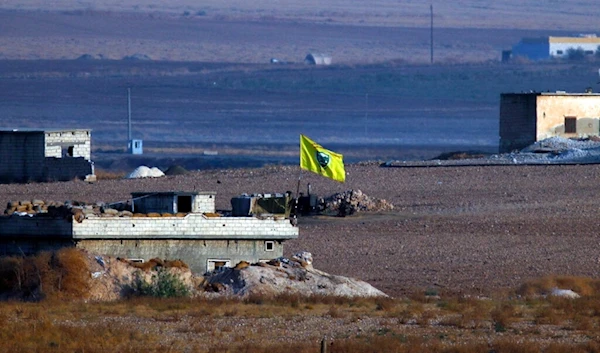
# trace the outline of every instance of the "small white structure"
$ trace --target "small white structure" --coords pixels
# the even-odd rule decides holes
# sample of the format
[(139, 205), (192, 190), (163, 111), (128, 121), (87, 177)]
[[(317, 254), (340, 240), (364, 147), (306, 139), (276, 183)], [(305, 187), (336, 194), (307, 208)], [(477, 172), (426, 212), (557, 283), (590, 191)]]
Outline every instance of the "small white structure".
[(137, 139), (133, 139), (128, 141), (128, 153), (136, 155), (140, 155), (143, 154), (143, 140)]
[(533, 60), (542, 60), (552, 58), (566, 58), (571, 50), (581, 50), (584, 55), (593, 55), (597, 52), (600, 45), (600, 39), (594, 34), (583, 34), (573, 37), (563, 37), (551, 36), (536, 38), (524, 38), (512, 48), (512, 58), (521, 57)]
[(332, 63), (332, 59), (330, 55), (318, 53), (309, 53), (305, 58), (304, 62), (307, 64), (314, 65), (329, 65)]

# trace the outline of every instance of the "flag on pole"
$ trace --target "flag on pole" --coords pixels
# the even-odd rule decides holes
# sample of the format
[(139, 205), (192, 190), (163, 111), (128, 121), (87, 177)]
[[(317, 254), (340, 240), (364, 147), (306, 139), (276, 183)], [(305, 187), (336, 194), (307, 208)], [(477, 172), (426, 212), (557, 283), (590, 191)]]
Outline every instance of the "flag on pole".
[(345, 182), (345, 172), (342, 155), (331, 151), (324, 148), (304, 135), (300, 135), (300, 164), (301, 168), (332, 179), (341, 182)]

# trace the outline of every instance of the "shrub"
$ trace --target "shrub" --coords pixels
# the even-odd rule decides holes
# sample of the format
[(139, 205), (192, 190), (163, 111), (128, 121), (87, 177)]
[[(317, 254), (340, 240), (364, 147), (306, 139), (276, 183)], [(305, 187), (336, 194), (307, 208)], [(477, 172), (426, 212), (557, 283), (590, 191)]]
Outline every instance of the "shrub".
[(54, 252), (42, 252), (34, 256), (24, 257), (7, 257), (0, 259), (0, 293), (10, 296), (30, 300), (39, 300), (45, 298), (51, 298), (56, 299), (60, 298), (79, 299), (84, 298), (88, 295), (89, 287), (89, 270), (83, 253), (79, 250), (72, 248), (67, 248)]
[(157, 274), (153, 274), (150, 282), (146, 282), (138, 272), (136, 275), (133, 286), (133, 294), (141, 296), (149, 296), (161, 298), (184, 297), (190, 295), (190, 291), (183, 281), (176, 275), (162, 267), (158, 269)]
[(567, 51), (567, 56), (569, 60), (578, 61), (580, 61), (584, 59), (585, 58), (585, 54), (584, 50), (580, 47), (576, 49), (574, 48), (569, 48)]

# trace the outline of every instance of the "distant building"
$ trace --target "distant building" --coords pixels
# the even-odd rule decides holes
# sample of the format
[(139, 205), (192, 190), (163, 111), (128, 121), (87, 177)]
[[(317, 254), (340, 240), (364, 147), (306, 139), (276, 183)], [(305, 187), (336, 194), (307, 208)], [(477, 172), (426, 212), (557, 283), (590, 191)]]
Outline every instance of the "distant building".
[(309, 53), (305, 58), (304, 62), (307, 64), (314, 65), (329, 65), (333, 62), (331, 56), (325, 54), (313, 53)]
[(0, 131), (0, 182), (56, 181), (70, 180), (75, 178), (86, 179), (95, 179), (93, 164), (91, 160), (91, 135), (90, 130), (80, 129), (12, 129)]
[(536, 38), (524, 38), (517, 44), (513, 46), (511, 54), (513, 58), (520, 57), (526, 58), (532, 60), (541, 60), (553, 58), (567, 58), (570, 50), (581, 50), (584, 55), (594, 55), (600, 45), (600, 39), (594, 34), (586, 34), (575, 37), (561, 37), (551, 36)]
[(556, 136), (570, 138), (596, 136), (600, 135), (600, 94), (588, 93), (570, 93), (562, 92), (546, 93), (534, 92), (532, 93), (509, 93), (501, 94), (500, 109), (500, 122), (499, 126), (500, 138), (499, 149), (501, 153), (508, 152), (526, 147), (537, 141)]

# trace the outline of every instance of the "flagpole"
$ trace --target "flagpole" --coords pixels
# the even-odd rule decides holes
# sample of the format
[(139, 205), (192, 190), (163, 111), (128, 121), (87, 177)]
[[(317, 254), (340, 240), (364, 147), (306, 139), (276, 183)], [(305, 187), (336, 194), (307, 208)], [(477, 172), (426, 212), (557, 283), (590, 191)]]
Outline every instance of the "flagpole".
[(297, 185), (294, 207), (294, 213), (292, 223), (293, 225), (297, 225), (297, 219), (299, 200), (299, 193), (301, 178), (302, 174), (302, 170), (300, 167), (300, 170)]

